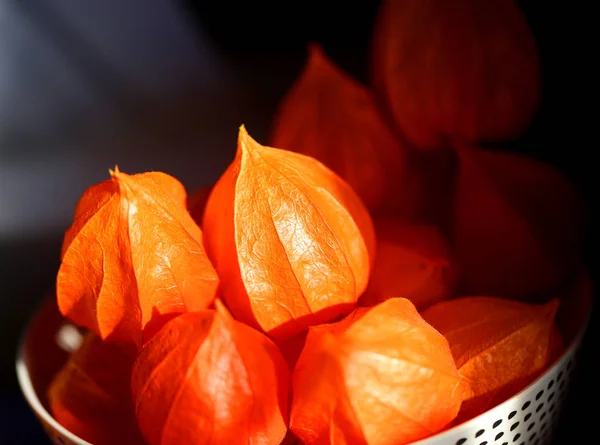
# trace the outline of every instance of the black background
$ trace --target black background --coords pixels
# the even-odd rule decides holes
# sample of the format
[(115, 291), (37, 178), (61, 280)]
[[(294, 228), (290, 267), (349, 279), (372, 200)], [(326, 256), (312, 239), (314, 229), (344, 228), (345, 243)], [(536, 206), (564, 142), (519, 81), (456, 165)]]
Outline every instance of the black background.
[[(367, 55), (372, 25), (378, 2), (280, 2), (267, 4), (187, 1), (184, 5), (192, 21), (206, 30), (216, 46), (232, 65), (243, 74), (250, 63), (255, 69), (248, 70), (248, 85), (264, 95), (264, 108), (257, 110), (254, 119), (268, 118), (282, 95), (296, 76), (305, 60), (307, 42), (319, 41), (330, 57), (360, 80), (367, 81)], [(590, 206), (591, 230), (586, 253), (594, 283), (598, 276), (597, 262), (598, 238), (596, 231), (598, 210), (594, 192), (598, 173), (595, 161), (595, 152), (598, 148), (596, 132), (597, 104), (597, 72), (593, 62), (597, 55), (598, 27), (591, 23), (592, 10), (582, 2), (557, 3), (525, 0), (520, 2), (538, 42), (541, 57), (544, 83), (543, 99), (537, 116), (524, 136), (506, 147), (533, 155), (552, 164), (569, 176), (587, 198)], [(21, 314), (28, 314), (36, 301), (52, 284), (58, 265), (57, 259), (62, 234), (25, 241), (2, 241), (0, 262), (5, 298), (18, 295), (23, 306)], [(556, 444), (583, 443), (583, 438), (592, 438), (595, 432), (594, 403), (597, 399), (600, 368), (595, 356), (598, 336), (598, 317), (595, 309), (584, 344), (582, 357), (556, 440)], [(19, 393), (14, 374), (14, 347), (1, 350), (0, 377), (3, 402), (0, 406), (0, 420), (3, 430), (27, 431), (27, 435), (2, 432), (0, 444), (46, 444), (42, 432)], [(24, 323), (25, 315), (2, 317), (4, 330), (12, 336)]]

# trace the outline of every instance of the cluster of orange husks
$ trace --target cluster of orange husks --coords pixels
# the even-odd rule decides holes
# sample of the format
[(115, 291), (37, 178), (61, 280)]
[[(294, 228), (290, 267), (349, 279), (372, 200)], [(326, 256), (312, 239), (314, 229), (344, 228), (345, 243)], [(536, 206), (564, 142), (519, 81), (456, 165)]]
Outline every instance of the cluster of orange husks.
[(545, 164), (510, 153), (483, 149), (483, 142), (510, 140), (525, 130), (536, 109), (539, 93), (538, 62), (533, 38), (515, 0), (385, 0), (372, 39), (372, 89), (347, 76), (316, 44), (310, 47), (306, 67), (280, 106), (269, 146), (260, 145), (241, 127), (235, 157), (217, 182), (188, 196), (180, 181), (162, 172), (128, 175), (115, 168), (109, 180), (87, 188), (76, 206), (73, 224), (66, 232), (57, 280), (57, 302), (63, 315), (87, 331), (84, 341), (51, 383), (47, 395), (50, 412), (70, 431), (95, 444), (263, 444), (401, 445), (425, 438), (482, 413), (526, 387), (560, 356), (564, 347), (555, 319), (562, 299), (550, 296), (581, 267), (585, 212), (576, 190), (561, 174)]

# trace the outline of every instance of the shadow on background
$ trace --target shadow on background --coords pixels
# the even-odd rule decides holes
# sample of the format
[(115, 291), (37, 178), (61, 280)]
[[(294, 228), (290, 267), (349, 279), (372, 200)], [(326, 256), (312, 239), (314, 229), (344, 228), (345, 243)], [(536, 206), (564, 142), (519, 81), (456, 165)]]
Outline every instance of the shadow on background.
[[(288, 89), (304, 64), (307, 42), (320, 41), (328, 55), (357, 78), (366, 81), (368, 43), (377, 2), (347, 3), (325, 9), (321, 4), (298, 3), (263, 6), (252, 3), (241, 3), (234, 8), (222, 2), (185, 1), (185, 22), (202, 48), (189, 62), (201, 71), (212, 71), (203, 64), (210, 58), (216, 70), (181, 91), (168, 90), (157, 97), (146, 91), (131, 96), (125, 88), (126, 106), (116, 100), (118, 112), (88, 123), (78, 120), (79, 111), (60, 125), (61, 131), (29, 136), (27, 131), (5, 138), (1, 133), (0, 162), (0, 327), (2, 331), (0, 361), (0, 444), (46, 444), (45, 438), (17, 389), (14, 367), (14, 356), (18, 335), (39, 301), (54, 283), (62, 235), (70, 220), (76, 200), (86, 187), (107, 177), (107, 170), (118, 163), (123, 171), (130, 172), (158, 169), (177, 176), (189, 189), (205, 185), (217, 178), (233, 156), (238, 126), (243, 122), (258, 141), (266, 140), (272, 114), (283, 93)], [(536, 119), (522, 139), (505, 146), (549, 162), (569, 176), (590, 202), (592, 232), (597, 225), (597, 204), (594, 198), (596, 171), (591, 157), (597, 143), (590, 110), (595, 110), (593, 92), (592, 43), (597, 41), (597, 28), (583, 24), (590, 11), (577, 11), (537, 1), (521, 1), (538, 41), (543, 65), (544, 89), (542, 105)], [(583, 410), (579, 404), (597, 395), (600, 369), (591, 351), (598, 336), (597, 309), (584, 344), (584, 352), (556, 443), (568, 443), (573, 430), (590, 438), (595, 431), (591, 410)], [(78, 54), (83, 50), (62, 31), (69, 24), (87, 24), (47, 10), (35, 12), (35, 2), (27, 1), (25, 17), (40, 28), (41, 35), (53, 35), (52, 45)], [(595, 259), (598, 248), (598, 235), (591, 233), (587, 252), (593, 279), (597, 283), (598, 271)], [(77, 70), (84, 78), (97, 78), (98, 72), (89, 72), (89, 58), (77, 58)], [(168, 41), (151, 40), (161, 55), (169, 54)], [(149, 26), (128, 39), (150, 36), (155, 30)], [(155, 64), (170, 63), (152, 55), (146, 57)], [(105, 64), (110, 55), (105, 53), (101, 62), (94, 58), (92, 64)], [(130, 19), (142, 15), (142, 8), (129, 15)], [(136, 76), (143, 76), (131, 61)], [(142, 50), (132, 45), (132, 55)], [(142, 46), (146, 52), (152, 53), (152, 47)], [(105, 2), (117, 8), (119, 2)], [(157, 7), (165, 1), (153, 0)], [(39, 2), (47, 6), (58, 2)]]

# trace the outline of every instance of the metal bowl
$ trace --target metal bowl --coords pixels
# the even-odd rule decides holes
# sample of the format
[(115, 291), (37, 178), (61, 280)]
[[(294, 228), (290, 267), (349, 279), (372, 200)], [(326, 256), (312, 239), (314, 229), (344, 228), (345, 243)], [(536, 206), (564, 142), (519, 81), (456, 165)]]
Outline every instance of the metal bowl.
[[(583, 272), (559, 294), (562, 302), (557, 321), (565, 340), (566, 350), (548, 370), (525, 389), (500, 405), (466, 422), (423, 440), (413, 443), (417, 445), (550, 445), (575, 366), (578, 352), (588, 324), (592, 302), (592, 287), (588, 272)], [(60, 445), (91, 445), (61, 426), (48, 412), (45, 396), (47, 388), (52, 378), (65, 362), (70, 352), (77, 346), (79, 333), (58, 311), (55, 298), (53, 294), (45, 300), (25, 331), (18, 351), (16, 365), (18, 379), (24, 396), (52, 441)]]

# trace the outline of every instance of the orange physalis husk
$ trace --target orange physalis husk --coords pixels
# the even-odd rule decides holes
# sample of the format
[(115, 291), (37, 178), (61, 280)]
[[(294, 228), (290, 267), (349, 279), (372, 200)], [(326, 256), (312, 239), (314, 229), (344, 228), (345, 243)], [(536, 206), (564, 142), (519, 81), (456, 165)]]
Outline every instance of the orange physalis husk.
[(77, 324), (89, 328), (103, 339), (141, 345), (173, 314), (206, 308), (212, 303), (218, 284), (218, 277), (204, 251), (201, 231), (187, 212), (185, 189), (174, 177), (158, 172), (128, 175), (116, 169), (111, 172), (112, 179), (87, 188), (77, 205), (74, 222), (65, 234), (62, 250), (62, 261), (57, 278), (57, 301), (61, 313)]
[(575, 187), (560, 173), (544, 163), (516, 154), (488, 151), (472, 147), (457, 147), (460, 166), (456, 184), (453, 238), (455, 253), (461, 272), (461, 293), (468, 295), (490, 295), (515, 298), (534, 298), (535, 294), (546, 295), (548, 291), (564, 281), (579, 264), (582, 253), (585, 233), (585, 207)]
[(91, 332), (86, 334), (80, 347), (72, 353), (67, 362), (54, 378), (49, 387), (47, 393), (50, 412), (55, 419), (70, 432), (83, 439), (96, 445), (113, 445), (117, 443), (136, 444), (144, 443), (137, 427), (133, 404), (130, 393), (130, 383), (131, 371), (135, 358), (135, 351), (118, 344), (106, 343)]
[(280, 104), (273, 131), (272, 146), (304, 154), (319, 160), (346, 181), (357, 193), (369, 209), (377, 209), (388, 202), (387, 196), (402, 194), (405, 171), (405, 149), (384, 120), (370, 91), (329, 60), (319, 45), (311, 43), (307, 61), (302, 74)]
[(513, 0), (385, 0), (380, 8), (374, 32), (372, 51), (372, 76), (375, 87), (406, 137), (416, 145), (423, 148), (435, 148), (447, 145), (448, 141), (479, 141), (508, 140), (519, 135), (529, 124), (537, 108), (540, 94), (540, 78), (538, 54), (534, 37), (517, 2)]
[(152, 445), (173, 445), (202, 443), (208, 445), (260, 443), (266, 445), (279, 445), (286, 435), (287, 429), (290, 386), (290, 372), (276, 345), (263, 334), (233, 319), (217, 299), (216, 309), (185, 313), (168, 322), (145, 346), (135, 364), (132, 374), (132, 388), (138, 424), (146, 440)]
[(306, 444), (401, 445), (426, 437), (439, 431), (451, 422), (458, 413), (466, 388), (457, 370), (446, 339), (423, 320), (409, 300), (401, 298), (392, 298), (372, 308), (358, 308), (341, 322), (311, 327), (305, 345), (293, 374), (293, 396), (290, 421), (290, 429)]
[(376, 218), (375, 223), (377, 242), (377, 254), (367, 290), (357, 303), (361, 306), (373, 306), (391, 297), (406, 297), (420, 310), (430, 305), (449, 298), (453, 295), (458, 273), (447, 242), (436, 227), (429, 225), (421, 225), (409, 224), (394, 218)]
[(427, 151), (423, 150), (410, 150), (407, 154), (407, 172), (402, 185), (403, 189), (402, 193), (397, 193), (395, 197), (390, 197), (383, 211), (374, 213), (374, 217), (381, 216), (388, 216), (399, 217), (409, 222), (420, 224), (432, 224), (439, 228), (444, 235), (448, 235), (450, 218), (452, 211), (452, 199), (457, 167), (457, 157), (454, 151), (450, 150)]
[(285, 359), (291, 371), (293, 371), (304, 346), (308, 333), (308, 329), (291, 337), (277, 343), (277, 345)]
[(352, 311), (358, 298), (366, 288), (375, 247), (374, 230), (370, 215), (359, 198), (349, 185), (318, 161), (305, 155), (260, 145), (241, 126), (235, 159), (215, 185), (207, 203), (203, 225), (207, 251), (221, 279), (220, 292), (235, 318), (257, 328), (280, 340), (293, 336), (311, 325), (327, 322)]
[(542, 373), (560, 354), (563, 348), (561, 337), (555, 324), (555, 317), (560, 303), (556, 298), (541, 306), (497, 297), (463, 297), (458, 299), (438, 303), (422, 312), (422, 317), (447, 338), (460, 374), (470, 382), (471, 392), (465, 400), (457, 421), (465, 421), (503, 402), (524, 388)]
[(190, 194), (187, 201), (188, 205), (188, 210), (192, 218), (198, 226), (201, 226), (203, 220), (205, 208), (210, 194), (214, 185), (215, 184), (210, 184), (212, 185), (202, 187), (197, 189)]
[(288, 430), (286, 436), (283, 440), (280, 445), (303, 445), (303, 443), (295, 436), (291, 430)]

